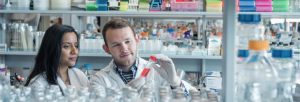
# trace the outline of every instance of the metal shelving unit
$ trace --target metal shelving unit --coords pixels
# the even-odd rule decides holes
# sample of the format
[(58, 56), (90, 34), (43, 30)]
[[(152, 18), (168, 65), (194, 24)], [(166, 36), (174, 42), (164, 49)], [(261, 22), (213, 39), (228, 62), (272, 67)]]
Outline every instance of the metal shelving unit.
[(46, 11), (40, 10), (0, 10), (0, 13), (29, 13), (48, 14), (70, 14), (80, 16), (93, 16), (112, 17), (143, 17), (148, 18), (146, 17), (164, 18), (202, 18), (203, 16), (210, 17), (218, 17), (218, 18), (222, 17), (222, 13), (216, 12), (167, 12), (163, 11), (159, 12), (141, 11), (125, 11), (127, 12), (121, 11), (92, 11), (68, 10), (63, 11), (57, 10), (50, 10)]
[[(171, 58), (189, 59), (217, 59), (215, 60), (219, 59), (222, 59), (222, 56), (208, 56), (192, 55), (178, 55), (164, 54), (167, 55)], [(11, 51), (7, 52), (0, 52), (0, 55), (15, 56), (21, 55), (26, 56), (34, 56), (38, 53), (37, 52), (29, 51)], [(110, 57), (112, 56), (103, 52), (95, 53), (97, 52), (80, 52), (79, 55), (81, 57)], [(153, 55), (153, 53), (139, 53), (139, 56), (142, 57), (150, 57), (148, 56)]]
[(235, 95), (234, 92), (234, 80), (236, 64), (236, 57), (237, 53), (236, 48), (236, 31), (235, 33), (236, 21), (237, 17), (236, 12), (236, 7), (233, 5), (236, 5), (236, 0), (224, 0), (224, 4), (223, 19), (224, 23), (223, 24), (223, 45), (224, 51), (222, 69), (222, 102), (235, 102), (234, 99)]
[(300, 12), (237, 12), (237, 14), (259, 14), (264, 18), (278, 18), (276, 17), (285, 18), (299, 18), (300, 14)]

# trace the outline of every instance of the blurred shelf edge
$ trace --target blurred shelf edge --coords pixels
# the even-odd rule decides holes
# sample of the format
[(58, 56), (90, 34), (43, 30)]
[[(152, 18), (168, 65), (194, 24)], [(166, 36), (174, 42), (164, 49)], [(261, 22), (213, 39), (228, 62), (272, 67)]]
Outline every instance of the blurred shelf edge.
[(165, 11), (152, 12), (150, 11), (93, 11), (75, 10), (2, 10), (4, 9), (0, 10), (0, 13), (35, 13), (51, 15), (52, 14), (71, 14), (79, 16), (100, 16), (119, 17), (153, 17), (160, 18), (158, 17), (167, 18), (200, 18), (204, 16), (207, 17), (214, 17), (221, 18), (222, 16), (222, 12), (210, 12), (196, 11), (190, 12), (192, 11), (185, 11), (187, 12), (181, 11), (169, 11), (171, 12)]
[(236, 14), (259, 14), (264, 18), (272, 18), (276, 17), (291, 18), (297, 18), (295, 17), (299, 18), (300, 16), (300, 12), (239, 12)]
[[(170, 57), (170, 58), (187, 59), (222, 59), (222, 56), (209, 56), (193, 55), (178, 55), (164, 54), (166, 55)], [(8, 52), (0, 52), (0, 55), (8, 55), (6, 56), (14, 55), (18, 55), (31, 56), (35, 56), (37, 52), (27, 51), (10, 51)], [(80, 52), (79, 56), (82, 57), (110, 57), (112, 56), (103, 52), (96, 53), (96, 52), (89, 53), (85, 52)], [(146, 53), (140, 53), (139, 56), (142, 57), (148, 57), (154, 54)]]

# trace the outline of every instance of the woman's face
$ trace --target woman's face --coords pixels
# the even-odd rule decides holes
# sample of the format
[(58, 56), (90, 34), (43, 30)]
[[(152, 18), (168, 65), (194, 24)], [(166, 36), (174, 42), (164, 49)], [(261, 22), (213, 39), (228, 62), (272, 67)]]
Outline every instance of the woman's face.
[(78, 45), (79, 45), (78, 43), (76, 34), (73, 32), (69, 32), (64, 34), (62, 39), (61, 50), (60, 65), (62, 67), (74, 66), (76, 63), (76, 62), (78, 55)]

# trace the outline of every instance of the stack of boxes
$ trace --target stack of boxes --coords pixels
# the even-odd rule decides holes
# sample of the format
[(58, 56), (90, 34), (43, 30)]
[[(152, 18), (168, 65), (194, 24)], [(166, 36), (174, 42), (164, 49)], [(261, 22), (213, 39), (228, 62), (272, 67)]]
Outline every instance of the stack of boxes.
[(238, 4), (240, 12), (255, 12), (256, 10), (255, 4), (255, 0), (239, 0), (239, 4)]
[(97, 8), (98, 11), (107, 11), (108, 9), (108, 1), (106, 0), (96, 0)]
[(273, 0), (273, 12), (288, 12), (289, 10), (289, 0)]
[(119, 11), (127, 11), (128, 9), (129, 0), (121, 0), (120, 3), (120, 7)]
[(173, 11), (197, 11), (199, 7), (199, 1), (201, 0), (170, 0), (170, 4), (172, 12)]
[(257, 13), (258, 12), (272, 12), (272, 0), (256, 0), (255, 3)]
[(206, 0), (206, 12), (222, 12), (222, 0)]
[(139, 0), (139, 6), (138, 10), (141, 11), (149, 11), (149, 1), (147, 0)]

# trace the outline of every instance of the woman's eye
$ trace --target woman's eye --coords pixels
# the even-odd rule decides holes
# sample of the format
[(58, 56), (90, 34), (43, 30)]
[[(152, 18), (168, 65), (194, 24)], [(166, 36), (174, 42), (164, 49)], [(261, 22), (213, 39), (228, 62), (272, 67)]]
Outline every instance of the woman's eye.
[(68, 48), (69, 46), (68, 45), (64, 45), (63, 48)]

